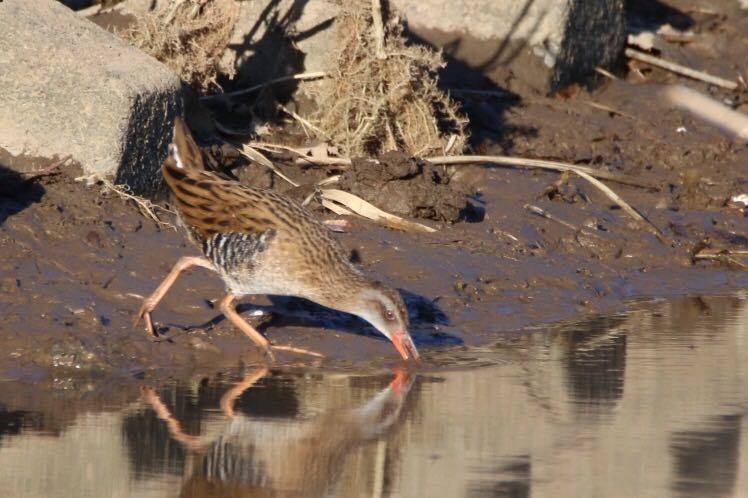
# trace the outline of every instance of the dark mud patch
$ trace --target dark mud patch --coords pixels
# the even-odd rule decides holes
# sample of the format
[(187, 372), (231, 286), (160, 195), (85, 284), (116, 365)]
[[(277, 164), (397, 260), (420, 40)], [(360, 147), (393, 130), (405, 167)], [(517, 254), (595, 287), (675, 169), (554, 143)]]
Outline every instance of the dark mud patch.
[(446, 222), (453, 222), (464, 220), (476, 221), (480, 219), (481, 211), (465, 199), (470, 193), (462, 186), (450, 182), (450, 176), (445, 168), (433, 165), (400, 152), (393, 151), (379, 155), (376, 161), (360, 158), (353, 159), (351, 168), (344, 173), (340, 180), (340, 187), (357, 195), (377, 206), (397, 215)]
[[(197, 363), (214, 363), (217, 350), (200, 342), (199, 335), (173, 334), (164, 341), (153, 341), (141, 330), (132, 327), (133, 310), (148, 289), (134, 284), (135, 275), (153, 273), (156, 279), (162, 277), (179, 254), (187, 251), (182, 237), (171, 229), (153, 223), (141, 215), (135, 205), (97, 185), (89, 187), (73, 180), (68, 171), (33, 182), (24, 182), (11, 194), (0, 194), (0, 206), (5, 218), (0, 227), (0, 244), (9, 255), (0, 261), (0, 313), (2, 317), (0, 329), (8, 355), (0, 367), (3, 377), (44, 376), (50, 368), (60, 372), (114, 372), (131, 373), (158, 366), (163, 360), (192, 369)], [(188, 306), (200, 305), (199, 301)]]

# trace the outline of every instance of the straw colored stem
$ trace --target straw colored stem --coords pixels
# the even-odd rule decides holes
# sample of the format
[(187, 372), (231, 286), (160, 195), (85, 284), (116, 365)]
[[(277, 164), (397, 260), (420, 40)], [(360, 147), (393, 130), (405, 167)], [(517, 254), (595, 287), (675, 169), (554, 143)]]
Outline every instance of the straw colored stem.
[(481, 163), (487, 163), (510, 167), (515, 167), (533, 168), (560, 171), (582, 172), (594, 177), (629, 185), (645, 188), (655, 189), (655, 187), (628, 176), (604, 171), (589, 167), (554, 161), (501, 156), (465, 155), (461, 156), (445, 156), (427, 157), (423, 159), (433, 164), (450, 165), (455, 165)]
[(200, 97), (199, 101), (208, 101), (220, 98), (228, 97), (230, 98), (245, 95), (260, 90), (268, 86), (291, 81), (304, 81), (325, 78), (328, 74), (325, 72), (319, 71), (317, 72), (310, 72), (281, 77), (244, 89), (239, 90), (232, 92), (222, 93)]
[(625, 48), (625, 55), (630, 58), (664, 69), (683, 76), (702, 81), (731, 90), (735, 90), (738, 86), (738, 83), (728, 80), (669, 61), (629, 48)]

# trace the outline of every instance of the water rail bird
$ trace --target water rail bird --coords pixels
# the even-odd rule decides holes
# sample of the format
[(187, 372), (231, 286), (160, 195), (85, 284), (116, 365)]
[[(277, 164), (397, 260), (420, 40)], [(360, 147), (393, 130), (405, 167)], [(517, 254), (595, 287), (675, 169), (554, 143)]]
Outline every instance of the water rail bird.
[(408, 331), (408, 316), (406, 307), (399, 293), (391, 287), (369, 278), (350, 262), (341, 244), (331, 236), (329, 229), (304, 208), (288, 198), (273, 192), (244, 185), (225, 176), (205, 169), (202, 154), (182, 119), (177, 117), (170, 153), (161, 168), (180, 219), (190, 238), (202, 251), (203, 256), (181, 257), (168, 275), (152, 294), (145, 299), (134, 322), (143, 320), (147, 331), (156, 336), (150, 314), (182, 272), (194, 266), (210, 269), (220, 274), (228, 291), (216, 305), (224, 315), (273, 359), (272, 347), (268, 340), (239, 315), (234, 306), (237, 297), (260, 294), (301, 297), (327, 307), (356, 315), (368, 322), (391, 341), (404, 360), (418, 360), (419, 355)]

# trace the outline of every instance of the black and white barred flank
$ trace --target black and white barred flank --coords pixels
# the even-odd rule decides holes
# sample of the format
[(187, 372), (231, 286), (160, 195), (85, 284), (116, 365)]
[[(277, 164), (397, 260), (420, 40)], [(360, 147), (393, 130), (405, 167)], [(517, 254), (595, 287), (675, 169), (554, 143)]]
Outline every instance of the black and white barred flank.
[(205, 255), (216, 267), (221, 268), (228, 272), (239, 270), (251, 266), (252, 262), (258, 253), (265, 251), (269, 242), (275, 237), (276, 232), (273, 228), (260, 233), (251, 233), (221, 232), (203, 240), (202, 250)]

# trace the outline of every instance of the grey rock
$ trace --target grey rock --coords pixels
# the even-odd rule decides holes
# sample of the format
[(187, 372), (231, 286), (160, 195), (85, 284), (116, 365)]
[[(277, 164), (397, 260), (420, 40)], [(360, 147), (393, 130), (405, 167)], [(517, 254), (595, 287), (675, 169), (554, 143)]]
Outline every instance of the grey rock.
[(336, 44), (333, 22), (338, 12), (338, 7), (334, 2), (326, 0), (255, 0), (241, 3), (241, 11), (228, 47), (221, 61), (223, 73), (232, 74), (251, 85), (265, 82), (274, 78), (305, 72), (334, 70), (336, 63), (334, 56)]
[(597, 0), (593, 2), (580, 0), (477, 0), (469, 2), (456, 2), (445, 0), (392, 0), (392, 5), (407, 21), (409, 30), (424, 41), (444, 49), (446, 55), (498, 81), (503, 73), (497, 68), (510, 67), (514, 74), (544, 93), (556, 90), (572, 83), (586, 84), (595, 78), (594, 67), (610, 68), (621, 59), (625, 41), (624, 0)]
[(183, 110), (181, 84), (178, 77), (162, 64), (53, 0), (4, 0), (0, 5), (0, 98), (0, 146), (11, 154), (47, 157), (70, 155), (82, 166), (85, 173), (113, 178), (115, 182), (128, 184), (138, 193), (152, 193), (160, 184), (159, 166), (166, 154), (174, 117)]
[[(410, 33), (423, 42), (443, 49), (448, 59), (454, 60), (455, 84), (469, 86), (486, 76), (499, 85), (510, 74), (521, 79), (540, 92), (548, 93), (573, 83), (586, 84), (595, 80), (595, 67), (611, 68), (621, 60), (625, 39), (624, 0), (599, 0), (592, 2), (577, 0), (478, 0), (463, 2), (444, 0), (391, 0), (392, 13), (405, 19)], [(338, 12), (338, 6), (327, 0), (257, 0), (242, 3), (242, 12), (229, 48), (222, 61), (224, 74), (235, 72), (249, 85), (263, 82), (276, 77), (308, 71), (334, 71), (336, 39), (332, 22)], [(311, 84), (322, 85), (324, 81)]]

